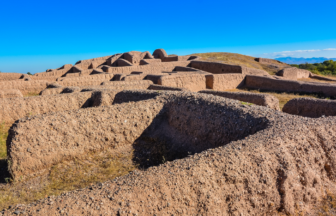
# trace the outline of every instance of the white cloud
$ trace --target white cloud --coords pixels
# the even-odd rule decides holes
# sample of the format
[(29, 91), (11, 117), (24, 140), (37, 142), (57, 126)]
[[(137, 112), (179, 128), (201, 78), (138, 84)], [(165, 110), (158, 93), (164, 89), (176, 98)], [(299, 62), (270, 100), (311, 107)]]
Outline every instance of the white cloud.
[(284, 57), (293, 56), (297, 54), (309, 53), (325, 51), (336, 51), (336, 48), (328, 48), (324, 49), (320, 49), (304, 50), (299, 50), (289, 51), (285, 51), (269, 53), (264, 53), (263, 55), (266, 57), (271, 57), (275, 58), (280, 57)]

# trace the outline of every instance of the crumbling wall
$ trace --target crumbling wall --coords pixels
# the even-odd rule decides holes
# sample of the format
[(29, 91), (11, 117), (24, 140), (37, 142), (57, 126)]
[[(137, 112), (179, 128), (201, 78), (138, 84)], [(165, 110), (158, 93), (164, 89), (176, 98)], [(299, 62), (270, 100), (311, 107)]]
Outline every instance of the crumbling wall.
[(75, 66), (81, 69), (95, 69), (93, 68), (97, 67), (102, 64), (106, 63), (107, 60), (113, 56), (111, 55), (109, 56), (94, 58), (86, 60), (81, 60), (77, 62), (76, 62)]
[(0, 90), (0, 98), (8, 98), (23, 97), (22, 93), (19, 90), (15, 89), (3, 89), (5, 90)]
[(65, 81), (79, 81), (96, 80), (102, 80), (102, 81), (106, 80), (110, 80), (112, 79), (114, 75), (112, 74), (98, 74), (94, 75), (83, 76), (75, 77), (62, 77), (57, 79), (58, 82)]
[(330, 100), (320, 99), (301, 97), (303, 98), (296, 98), (289, 101), (285, 104), (282, 111), (293, 115), (298, 115), (307, 117), (318, 118), (324, 116), (336, 116), (336, 101), (334, 100)]
[(282, 78), (293, 80), (297, 80), (298, 76), (298, 71), (294, 68), (286, 68), (282, 70), (279, 71), (279, 73), (278, 71), (276, 75), (279, 76), (284, 77)]
[(131, 75), (124, 76), (120, 79), (123, 81), (129, 81), (142, 80), (146, 78), (147, 74), (129, 74)]
[(9, 81), (21, 79), (19, 78), (24, 74), (16, 73), (7, 73), (1, 72), (0, 75), (0, 82), (3, 81)]
[(336, 95), (336, 85), (334, 84), (318, 83), (310, 83), (297, 81), (287, 80), (281, 80), (267, 77), (246, 75), (245, 83), (246, 87), (256, 89), (269, 90), (278, 91), (291, 92), (314, 93), (322, 94), (326, 96), (330, 96), (335, 97)]
[(72, 66), (70, 69), (66, 68), (67, 69), (53, 70), (49, 72), (46, 72), (36, 73), (32, 76), (43, 77), (50, 77), (48, 76), (55, 77), (60, 77), (69, 72), (72, 71)]
[[(9, 138), (7, 143), (9, 160), (11, 161), (9, 169), (13, 178), (16, 179), (37, 174), (41, 171), (65, 159), (71, 158), (82, 155), (87, 152), (94, 151), (100, 151), (107, 148), (115, 148), (126, 145), (131, 145), (143, 132), (151, 123), (163, 107), (163, 103), (153, 100), (147, 100), (138, 102), (112, 106), (83, 109), (62, 112), (22, 119), (14, 124), (9, 131)], [(65, 94), (66, 96), (75, 94)]]
[(124, 59), (118, 59), (117, 61), (117, 65), (118, 67), (122, 67), (133, 66), (133, 64), (128, 61)]
[(148, 65), (146, 64), (156, 65), (162, 62), (161, 59), (143, 59), (140, 61), (140, 65)]
[(246, 75), (248, 74), (252, 75), (269, 76), (269, 75), (266, 71), (262, 70), (245, 67), (236, 65), (225, 64), (216, 62), (196, 61), (190, 61), (190, 66), (197, 69), (209, 72), (216, 74), (233, 73), (238, 73)]
[(49, 95), (60, 94), (63, 90), (65, 87), (59, 87), (57, 88), (47, 88), (41, 91), (40, 94), (41, 95)]
[(307, 70), (299, 69), (295, 67), (291, 67), (289, 68), (285, 68), (281, 70), (276, 74), (279, 76), (283, 76), (285, 78), (295, 80), (303, 78), (309, 78), (311, 74), (311, 72)]
[(105, 86), (105, 85), (108, 86), (114, 86), (116, 87), (128, 85), (129, 86), (140, 86), (144, 85), (146, 86), (147, 84), (147, 89), (152, 83), (153, 85), (153, 82), (149, 80), (140, 80), (136, 81), (112, 81), (104, 82), (100, 85)]
[(205, 75), (199, 74), (185, 74), (181, 75), (171, 75), (163, 76), (159, 77), (158, 82), (159, 85), (167, 86), (172, 87), (183, 88), (187, 89), (191, 91), (197, 91), (206, 89), (206, 80)]
[(279, 100), (275, 97), (271, 95), (267, 94), (252, 93), (242, 92), (227, 92), (221, 91), (204, 90), (198, 92), (201, 93), (210, 94), (218, 96), (237, 100), (254, 104), (267, 107), (276, 110), (280, 110), (279, 105)]
[(41, 80), (31, 81), (27, 81), (19, 80), (17, 81), (6, 81), (0, 82), (0, 89), (3, 90), (12, 89), (16, 89), (20, 90), (22, 94), (35, 93), (39, 93), (47, 87), (48, 83), (49, 82)]
[(11, 123), (17, 120), (26, 116), (32, 116), (45, 113), (62, 111), (65, 110), (77, 109), (90, 106), (91, 92), (83, 92), (85, 93), (64, 94), (39, 96), (18, 98), (14, 98), (0, 99), (0, 122)]
[(68, 80), (56, 82), (59, 84), (63, 86), (83, 86), (98, 85), (103, 84), (101, 83), (107, 80), (105, 79), (96, 80), (88, 79), (81, 79), (83, 80), (73, 81), (72, 80), (68, 81)]
[(153, 84), (149, 86), (148, 89), (149, 90), (157, 90), (162, 91), (160, 90), (167, 91), (189, 91), (189, 90), (184, 88), (180, 88), (165, 86)]
[(205, 75), (206, 79), (206, 87), (217, 91), (221, 91), (231, 89), (235, 89), (244, 85), (245, 75), (241, 74), (208, 74), (210, 75)]
[(260, 63), (272, 64), (275, 63), (283, 63), (277, 60), (264, 58), (257, 58), (254, 60)]
[(175, 62), (166, 62), (168, 63), (163, 62), (159, 63), (159, 62), (154, 65), (149, 64), (147, 65), (139, 65), (124, 67), (113, 67), (105, 65), (104, 68), (104, 72), (106, 72), (116, 74), (129, 74), (133, 72), (134, 71), (141, 72), (149, 74), (157, 74), (162, 72), (163, 71), (173, 71), (176, 66), (181, 66), (185, 67), (189, 65), (191, 63), (188, 61), (179, 61)]

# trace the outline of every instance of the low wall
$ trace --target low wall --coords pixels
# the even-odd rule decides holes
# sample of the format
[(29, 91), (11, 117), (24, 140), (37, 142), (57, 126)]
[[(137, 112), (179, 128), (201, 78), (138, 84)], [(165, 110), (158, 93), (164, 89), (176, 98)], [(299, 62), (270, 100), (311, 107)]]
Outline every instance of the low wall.
[(311, 73), (310, 71), (296, 68), (297, 67), (291, 67), (289, 68), (285, 68), (281, 70), (276, 74), (279, 76), (281, 76), (285, 78), (295, 80), (303, 78), (309, 78)]
[(72, 81), (62, 81), (56, 82), (59, 84), (65, 87), (68, 86), (84, 86), (97, 85), (101, 85), (102, 83), (102, 82), (106, 81), (106, 79), (98, 80), (92, 80), (90, 79), (88, 80), (84, 79), (86, 80)]
[(60, 94), (62, 92), (65, 87), (61, 87), (57, 88), (47, 88), (40, 92), (40, 95), (49, 95)]
[(254, 104), (267, 107), (276, 110), (280, 110), (279, 105), (279, 100), (275, 97), (271, 95), (267, 94), (250, 93), (246, 92), (227, 92), (221, 91), (204, 90), (198, 92), (201, 93), (210, 94), (218, 96), (237, 100)]
[(19, 90), (15, 89), (10, 89), (6, 90), (0, 90), (0, 98), (10, 98), (23, 97), (22, 93)]
[(37, 80), (29, 81), (19, 80), (17, 81), (6, 81), (0, 82), (0, 90), (15, 89), (20, 90), (22, 94), (34, 93), (38, 94), (39, 93), (46, 88), (49, 82), (42, 80)]
[(233, 65), (220, 63), (216, 62), (196, 61), (190, 61), (190, 66), (197, 69), (202, 70), (216, 74), (233, 73), (238, 73), (248, 75), (246, 74), (253, 75), (266, 76), (270, 76), (266, 71), (262, 70), (245, 67), (237, 65)]
[(298, 77), (297, 70), (294, 69), (294, 70), (291, 68), (287, 69), (285, 69), (281, 70), (275, 74), (278, 76), (280, 76), (286, 79), (295, 80), (297, 80)]
[(187, 89), (191, 91), (198, 91), (206, 89), (206, 80), (205, 75), (199, 74), (184, 74), (182, 75), (172, 75), (162, 76), (158, 79), (158, 83), (159, 85), (172, 87), (183, 88)]
[(275, 79), (267, 77), (247, 75), (245, 81), (245, 86), (249, 88), (266, 90), (277, 91), (292, 92), (313, 93), (324, 94), (322, 95), (336, 97), (336, 85), (334, 84), (318, 83), (311, 83), (296, 81)]
[(26, 116), (32, 116), (45, 113), (62, 111), (65, 110), (78, 109), (84, 107), (88, 107), (90, 104), (91, 92), (86, 92), (82, 93), (66, 94), (50, 95), (38, 96), (18, 98), (14, 98), (0, 99), (0, 122), (11, 123), (17, 120)]
[(113, 86), (117, 87), (128, 86), (143, 86), (143, 85), (147, 86), (146, 90), (152, 83), (153, 85), (153, 82), (149, 80), (139, 80), (137, 81), (120, 81), (104, 82), (103, 81), (102, 86)]
[[(9, 131), (9, 135), (7, 144), (8, 154), (8, 159), (10, 162), (9, 170), (13, 179), (25, 178), (27, 176), (31, 176), (40, 172), (63, 160), (79, 156), (91, 151), (100, 151), (109, 147), (109, 149), (127, 145), (132, 145), (137, 138), (141, 136), (145, 128), (149, 127), (154, 119), (160, 112), (164, 104), (153, 100), (147, 100), (134, 103), (128, 103), (119, 105), (91, 108), (62, 112), (22, 119), (14, 124)], [(98, 133), (100, 138), (97, 137)]]
[(298, 115), (307, 117), (318, 118), (324, 116), (336, 116), (336, 101), (334, 100), (317, 99), (313, 98), (307, 98), (304, 97), (300, 98), (296, 98), (289, 101), (285, 104), (283, 108), (283, 112), (288, 113), (294, 115)]
[(153, 84), (149, 86), (148, 90), (156, 90), (171, 91), (190, 91), (184, 88), (180, 88), (172, 87), (165, 86)]
[(144, 80), (146, 78), (147, 74), (138, 74), (140, 75), (135, 74), (131, 74), (131, 75), (124, 76), (120, 79), (123, 81), (131, 81), (140, 80)]
[(21, 79), (19, 78), (24, 74), (18, 73), (7, 73), (1, 72), (0, 75), (0, 81), (9, 81)]
[(133, 66), (133, 64), (125, 59), (121, 59), (121, 58), (117, 60), (117, 66), (120, 67), (129, 66)]
[(206, 87), (217, 91), (221, 91), (231, 89), (235, 89), (239, 87), (244, 85), (245, 75), (239, 74), (213, 74), (209, 75), (205, 75), (206, 79)]
[(43, 77), (50, 77), (48, 76), (55, 77), (60, 77), (69, 72), (73, 69), (71, 67), (70, 69), (66, 68), (68, 69), (53, 70), (49, 72), (46, 72), (36, 73), (32, 76)]
[(159, 62), (154, 65), (150, 64), (146, 65), (139, 65), (124, 67), (113, 67), (105, 65), (104, 67), (104, 71), (109, 73), (118, 74), (131, 74), (133, 71), (142, 72), (149, 74), (157, 74), (162, 72), (160, 71), (173, 71), (176, 66), (181, 66), (185, 67), (189, 65), (191, 63), (188, 61), (178, 61), (176, 62), (163, 62), (159, 63)]
[(140, 65), (147, 65), (148, 64), (155, 65), (162, 62), (161, 59), (143, 59), (140, 61)]
[(102, 80), (102, 81), (106, 80), (110, 80), (112, 79), (114, 75), (112, 74), (98, 74), (94, 75), (83, 76), (75, 77), (62, 77), (57, 79), (58, 82), (63, 81), (79, 81), (96, 80)]

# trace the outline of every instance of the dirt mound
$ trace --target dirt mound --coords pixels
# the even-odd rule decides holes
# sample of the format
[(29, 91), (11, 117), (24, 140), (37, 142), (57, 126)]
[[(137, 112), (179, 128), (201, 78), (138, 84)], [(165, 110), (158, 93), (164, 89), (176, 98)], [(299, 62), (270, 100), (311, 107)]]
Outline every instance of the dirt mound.
[[(127, 144), (132, 144), (134, 149), (134, 160), (149, 169), (137, 171), (123, 177), (81, 190), (67, 193), (57, 197), (53, 197), (25, 206), (25, 213), (36, 215), (64, 214), (105, 215), (127, 214), (140, 215), (193, 215), (197, 214), (214, 215), (274, 215), (280, 212), (291, 214), (298, 212), (312, 212), (315, 205), (327, 190), (335, 192), (336, 166), (336, 148), (334, 144), (336, 139), (336, 121), (334, 117), (314, 119), (292, 116), (259, 106), (246, 106), (232, 100), (205, 94), (177, 93), (167, 93), (145, 101), (45, 115), (23, 120), (17, 123), (12, 129), (9, 149), (15, 153), (16, 161), (26, 168), (31, 170), (43, 166), (49, 154), (51, 159), (67, 156), (81, 149), (97, 148)], [(67, 151), (56, 150), (58, 154), (53, 153), (58, 143), (64, 145)], [(80, 145), (85, 139), (92, 140), (88, 145)], [(35, 137), (24, 132), (23, 128), (29, 129)], [(30, 139), (32, 144), (27, 146), (25, 139)], [(168, 161), (161, 165), (152, 167), (165, 161), (168, 154)], [(39, 147), (38, 143), (44, 143), (45, 149)], [(45, 158), (38, 160), (32, 155)], [(31, 163), (22, 163), (30, 158)], [(86, 125), (90, 128), (91, 133), (87, 132)], [(63, 121), (68, 125), (65, 131)], [(27, 153), (27, 148), (32, 148), (31, 152)], [(36, 127), (46, 129), (37, 131)], [(18, 169), (17, 173), (26, 171)], [(101, 128), (102, 133), (95, 129)], [(55, 123), (55, 127), (49, 123)]]

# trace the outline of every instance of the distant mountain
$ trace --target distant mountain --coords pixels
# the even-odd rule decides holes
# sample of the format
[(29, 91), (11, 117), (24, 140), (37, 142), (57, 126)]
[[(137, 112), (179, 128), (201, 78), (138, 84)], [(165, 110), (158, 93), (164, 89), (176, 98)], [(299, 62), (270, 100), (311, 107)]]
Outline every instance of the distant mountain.
[(328, 58), (322, 57), (304, 58), (300, 58), (286, 57), (282, 57), (280, 58), (276, 58), (276, 60), (289, 64), (297, 64), (312, 63), (310, 64), (317, 63), (321, 63), (327, 60), (332, 60), (336, 61), (336, 58)]

